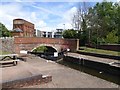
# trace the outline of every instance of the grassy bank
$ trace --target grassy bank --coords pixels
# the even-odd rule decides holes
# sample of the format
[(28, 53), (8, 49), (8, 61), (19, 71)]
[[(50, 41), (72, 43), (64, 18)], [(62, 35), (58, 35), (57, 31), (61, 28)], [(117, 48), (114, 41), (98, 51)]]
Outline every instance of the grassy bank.
[(10, 54), (10, 52), (8, 52), (0, 51), (0, 55)]
[(120, 54), (120, 52), (107, 50), (98, 49), (85, 47), (80, 47), (80, 50), (78, 51), (83, 52), (95, 53), (100, 54), (110, 55), (119, 56)]

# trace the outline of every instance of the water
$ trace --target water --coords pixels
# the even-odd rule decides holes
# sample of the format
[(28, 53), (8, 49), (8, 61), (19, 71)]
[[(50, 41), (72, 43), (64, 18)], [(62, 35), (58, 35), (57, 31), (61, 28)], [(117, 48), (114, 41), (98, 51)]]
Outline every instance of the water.
[[(102, 71), (92, 68), (80, 65), (81, 64), (77, 64), (65, 61), (61, 60), (58, 62), (58, 63), (66, 66), (80, 71), (91, 75), (94, 76), (95, 76), (102, 79), (115, 83), (119, 85), (120, 85), (120, 80), (119, 76), (111, 74), (112, 73), (109, 73)], [(59, 60), (57, 59), (63, 58), (63, 56), (61, 53), (58, 58), (56, 58), (50, 55), (49, 57), (47, 54), (47, 57), (42, 57), (43, 58), (48, 59), (54, 61)], [(39, 56), (41, 57), (41, 55)]]
[(69, 62), (65, 61), (61, 60), (63, 61), (59, 61), (58, 63), (66, 66), (80, 71), (91, 75), (94, 76), (99, 77), (100, 78), (114, 83), (120, 85), (120, 77), (116, 75), (113, 75), (109, 73), (103, 72), (105, 71), (100, 71), (89, 67), (78, 65), (80, 64), (76, 64)]

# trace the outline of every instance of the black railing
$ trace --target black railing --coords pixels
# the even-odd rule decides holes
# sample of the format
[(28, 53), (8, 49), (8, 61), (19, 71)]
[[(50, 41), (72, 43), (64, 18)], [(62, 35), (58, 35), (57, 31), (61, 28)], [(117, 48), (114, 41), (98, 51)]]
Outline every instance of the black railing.
[(33, 54), (42, 58), (53, 60), (57, 60), (63, 58), (65, 53), (67, 53), (67, 50), (63, 50), (60, 52), (58, 52), (58, 56), (56, 58), (54, 55), (55, 52), (28, 52), (28, 54)]

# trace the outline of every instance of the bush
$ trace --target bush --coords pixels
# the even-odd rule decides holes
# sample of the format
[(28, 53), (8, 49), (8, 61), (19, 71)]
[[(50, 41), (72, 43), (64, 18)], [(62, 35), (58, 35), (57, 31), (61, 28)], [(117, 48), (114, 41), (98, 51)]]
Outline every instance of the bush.
[(32, 51), (34, 52), (46, 52), (47, 51), (47, 47), (45, 46), (41, 46), (37, 47), (37, 48)]

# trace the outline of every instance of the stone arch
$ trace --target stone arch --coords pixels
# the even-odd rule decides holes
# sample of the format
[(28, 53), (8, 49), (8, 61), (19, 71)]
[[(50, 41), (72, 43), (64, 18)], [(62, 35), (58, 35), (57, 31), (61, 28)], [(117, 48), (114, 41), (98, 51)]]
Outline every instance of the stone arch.
[(57, 51), (58, 52), (59, 51), (58, 48), (57, 48), (54, 46), (50, 44), (41, 44), (39, 45), (38, 45), (31, 50), (31, 52), (35, 49), (41, 46), (44, 46), (51, 47)]

